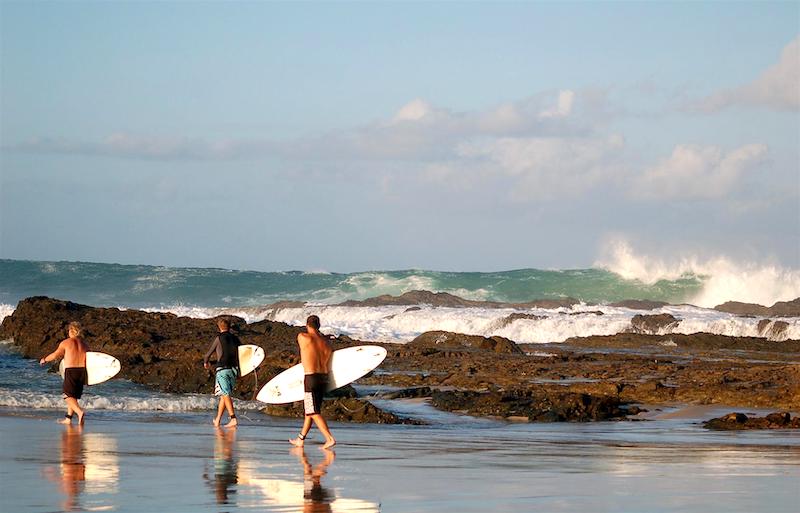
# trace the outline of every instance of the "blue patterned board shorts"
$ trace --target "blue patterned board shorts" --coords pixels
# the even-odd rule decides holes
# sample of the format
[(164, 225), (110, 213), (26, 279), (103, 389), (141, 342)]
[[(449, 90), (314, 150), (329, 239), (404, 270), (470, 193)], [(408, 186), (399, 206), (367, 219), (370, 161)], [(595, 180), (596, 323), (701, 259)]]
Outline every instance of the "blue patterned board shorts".
[(226, 368), (224, 369), (216, 369), (215, 390), (215, 396), (231, 396), (236, 383), (237, 373), (236, 369)]

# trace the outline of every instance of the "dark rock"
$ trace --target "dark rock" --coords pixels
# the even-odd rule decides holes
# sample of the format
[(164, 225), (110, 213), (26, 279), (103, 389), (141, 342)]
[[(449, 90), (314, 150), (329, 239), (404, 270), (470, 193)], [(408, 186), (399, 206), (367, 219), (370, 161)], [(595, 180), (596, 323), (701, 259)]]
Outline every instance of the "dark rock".
[(413, 349), (430, 349), (453, 348), (469, 350), (486, 351), (498, 353), (504, 353), (523, 354), (523, 351), (512, 341), (503, 337), (495, 336), (489, 338), (476, 335), (468, 335), (443, 331), (430, 331), (422, 334), (406, 345)]
[(539, 315), (524, 313), (516, 312), (518, 313), (513, 313), (497, 321), (495, 325), (495, 329), (501, 329), (508, 326), (512, 323), (517, 320), (540, 320), (545, 319), (548, 317)]
[(785, 340), (788, 338), (787, 331), (789, 324), (784, 321), (768, 319), (761, 319), (757, 325), (759, 335), (770, 340)]
[(394, 400), (397, 399), (424, 398), (432, 396), (432, 391), (430, 387), (425, 386), (423, 387), (414, 387), (393, 391), (381, 393), (377, 395), (380, 399)]
[(784, 302), (777, 302), (771, 307), (756, 304), (731, 301), (716, 306), (714, 309), (720, 311), (737, 315), (752, 316), (775, 317), (796, 317), (800, 316), (800, 297), (793, 300)]
[(618, 302), (610, 303), (609, 306), (641, 310), (652, 310), (666, 306), (670, 303), (660, 301), (640, 300), (624, 300)]
[(703, 426), (708, 429), (719, 430), (742, 430), (765, 429), (800, 429), (800, 417), (792, 417), (790, 413), (786, 412), (775, 412), (763, 417), (750, 417), (741, 413), (731, 413), (721, 417), (712, 419), (704, 422)]
[(518, 389), (514, 390), (490, 392), (462, 391), (434, 391), (431, 400), (433, 405), (440, 409), (478, 416), (489, 416), (505, 418), (514, 417), (527, 417), (529, 421), (546, 422), (583, 422), (623, 418), (628, 414), (627, 410), (618, 398), (609, 396), (594, 396), (589, 394), (568, 392), (556, 393), (537, 392), (531, 389)]
[[(364, 400), (355, 398), (336, 398), (323, 401), (322, 413), (327, 420), (362, 423), (393, 424), (423, 424), (420, 421), (401, 417), (381, 409)], [(281, 417), (300, 418), (304, 417), (304, 412), (302, 402), (288, 404), (268, 405), (261, 411), (269, 415)]]
[(337, 306), (360, 307), (427, 305), (437, 307), (466, 308), (470, 307), (491, 308), (537, 308), (552, 309), (564, 307), (570, 307), (580, 302), (572, 298), (566, 298), (554, 300), (545, 299), (522, 303), (505, 303), (501, 302), (468, 300), (445, 292), (433, 292), (422, 290), (415, 290), (404, 293), (399, 296), (383, 295), (361, 301), (349, 300), (338, 304)]
[(681, 321), (670, 314), (664, 313), (655, 315), (646, 315), (638, 314), (633, 317), (631, 321), (631, 329), (633, 333), (657, 335), (671, 332)]

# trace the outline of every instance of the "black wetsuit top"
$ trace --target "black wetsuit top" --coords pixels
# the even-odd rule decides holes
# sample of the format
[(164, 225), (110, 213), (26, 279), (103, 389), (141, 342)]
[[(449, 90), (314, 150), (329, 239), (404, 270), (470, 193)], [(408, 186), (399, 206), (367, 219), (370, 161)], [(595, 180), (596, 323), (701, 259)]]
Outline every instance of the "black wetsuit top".
[(218, 336), (214, 341), (206, 354), (203, 362), (207, 362), (212, 353), (216, 350), (217, 358), (216, 369), (238, 369), (239, 365), (238, 348), (241, 344), (239, 338), (228, 331), (224, 332), (220, 332)]

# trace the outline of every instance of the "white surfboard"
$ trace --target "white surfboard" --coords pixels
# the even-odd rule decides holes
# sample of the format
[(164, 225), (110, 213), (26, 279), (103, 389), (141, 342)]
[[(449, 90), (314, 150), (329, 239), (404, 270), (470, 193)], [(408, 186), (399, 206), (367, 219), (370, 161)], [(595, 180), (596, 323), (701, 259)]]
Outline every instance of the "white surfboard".
[[(118, 359), (105, 353), (91, 351), (86, 353), (86, 365), (88, 377), (87, 385), (95, 385), (107, 381), (121, 371), (121, 365)], [(63, 380), (65, 366), (63, 358), (59, 366), (59, 373)]]
[[(384, 347), (366, 345), (346, 348), (334, 351), (331, 364), (328, 391), (334, 390), (352, 382), (367, 374), (374, 369), (386, 358), (387, 352)], [(303, 400), (304, 396), (304, 371), (301, 363), (286, 370), (269, 381), (259, 392), (256, 399), (262, 402), (273, 404), (288, 403)]]
[(256, 345), (248, 344), (239, 346), (238, 351), (240, 370), (240, 376), (244, 376), (255, 370), (265, 358), (265, 354), (263, 349)]

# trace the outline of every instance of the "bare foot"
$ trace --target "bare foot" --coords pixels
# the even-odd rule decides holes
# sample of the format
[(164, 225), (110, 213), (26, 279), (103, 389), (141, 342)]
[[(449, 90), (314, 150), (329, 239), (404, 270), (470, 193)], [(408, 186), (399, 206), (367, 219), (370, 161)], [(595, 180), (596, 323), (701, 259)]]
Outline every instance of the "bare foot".
[(57, 423), (65, 425), (71, 425), (71, 418), (70, 418), (65, 417), (61, 419), (56, 421)]
[(213, 420), (213, 424), (215, 427), (219, 427), (220, 425), (220, 418), (216, 418)]
[(330, 438), (330, 439), (326, 441), (326, 443), (320, 448), (324, 449), (328, 449), (336, 445), (336, 441), (334, 438)]
[(296, 447), (303, 447), (304, 445), (304, 440), (299, 438), (290, 439), (288, 440), (289, 442), (290, 443)]
[(85, 412), (83, 412), (78, 415), (78, 425), (80, 426), (84, 425), (84, 422)]
[(238, 426), (238, 420), (235, 418), (231, 419), (230, 420), (224, 427), (229, 428), (234, 428)]

